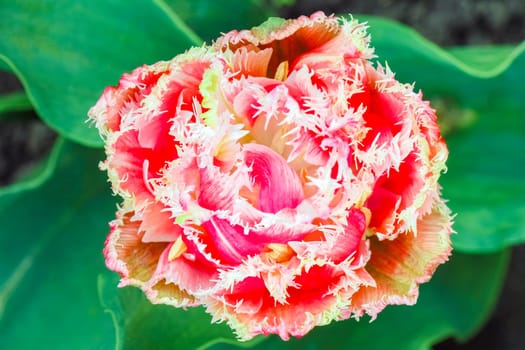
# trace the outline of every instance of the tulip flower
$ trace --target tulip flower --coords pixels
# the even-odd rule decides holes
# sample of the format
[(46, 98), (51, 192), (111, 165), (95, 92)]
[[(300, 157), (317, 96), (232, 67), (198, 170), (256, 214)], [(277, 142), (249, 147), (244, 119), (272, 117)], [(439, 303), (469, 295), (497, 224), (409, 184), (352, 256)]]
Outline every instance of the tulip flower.
[(440, 196), (439, 176), (444, 170), (448, 152), (433, 110), (412, 85), (398, 82), (388, 67), (373, 63), (374, 53), (364, 24), (319, 13), (290, 20), (272, 18), (255, 29), (228, 32), (211, 44), (191, 49), (168, 61), (143, 66), (122, 77), (117, 87), (108, 87), (89, 113), (104, 139), (107, 158), (101, 165), (108, 173), (114, 192), (122, 198), (104, 248), (107, 267), (121, 274), (121, 286), (139, 286), (151, 301), (180, 307), (203, 306), (215, 321), (226, 321), (243, 341), (259, 334), (277, 334), (283, 339), (302, 336), (316, 326), (366, 314), (373, 318), (389, 304), (415, 304), (420, 284), (429, 280), (436, 268), (450, 256), (451, 213)]

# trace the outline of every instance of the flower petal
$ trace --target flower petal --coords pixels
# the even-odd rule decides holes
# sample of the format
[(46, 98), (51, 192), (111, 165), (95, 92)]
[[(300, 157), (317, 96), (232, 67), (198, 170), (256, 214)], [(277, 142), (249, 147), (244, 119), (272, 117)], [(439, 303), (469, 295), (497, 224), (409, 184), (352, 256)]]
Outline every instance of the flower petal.
[[(188, 252), (172, 260), (170, 258), (170, 251), (174, 243), (167, 246), (158, 258), (158, 266), (152, 277), (148, 287), (152, 288), (163, 284), (168, 285), (173, 284), (180, 290), (187, 292), (190, 295), (197, 295), (201, 293), (206, 293), (206, 291), (213, 287), (217, 273), (216, 269), (212, 268), (208, 265), (200, 264), (196, 260), (195, 251), (189, 248)], [(178, 300), (177, 303), (184, 302), (186, 300)]]
[(133, 212), (127, 212), (122, 209), (117, 213), (117, 218), (110, 224), (111, 230), (104, 249), (104, 254), (108, 268), (118, 272), (122, 277), (120, 286), (133, 285), (141, 287), (152, 277), (157, 265), (159, 256), (166, 247), (167, 243), (146, 243), (142, 241), (143, 234), (140, 230), (141, 221), (137, 220), (133, 221)]
[(146, 243), (155, 242), (174, 242), (182, 234), (182, 230), (180, 226), (175, 224), (175, 219), (172, 218), (171, 215), (165, 206), (160, 203), (156, 202), (147, 205), (142, 214), (141, 224), (139, 230), (144, 233), (142, 241)]
[(172, 137), (165, 134), (156, 136), (167, 141), (158, 148), (151, 148), (143, 147), (139, 141), (139, 131), (132, 130), (120, 134), (113, 145), (108, 158), (107, 165), (115, 178), (113, 180), (114, 186), (121, 195), (132, 196), (142, 202), (152, 198), (152, 189), (149, 180), (156, 178), (160, 176), (160, 172), (167, 162), (176, 158), (177, 154), (176, 148)]
[[(344, 260), (350, 258), (359, 258), (359, 250), (365, 233), (366, 223), (366, 219), (365, 215), (361, 210), (355, 209), (350, 209), (347, 219), (347, 224), (341, 227), (337, 227), (332, 223), (321, 225), (319, 230), (311, 233), (302, 241), (290, 241), (289, 245), (299, 256), (310, 257), (314, 259), (321, 259), (333, 261), (335, 263), (340, 263)], [(308, 237), (316, 237), (313, 239)]]
[(91, 119), (95, 120), (97, 127), (101, 132), (105, 136), (112, 132), (116, 132), (121, 130), (122, 119), (132, 111), (138, 108), (145, 97), (150, 93), (151, 89), (162, 75), (166, 73), (168, 69), (166, 62), (159, 62), (150, 66), (145, 65), (137, 68), (130, 74), (124, 74), (119, 82), (118, 87), (107, 87), (96, 105), (91, 108), (88, 114)]
[(326, 264), (322, 266), (313, 266), (305, 270), (301, 270), (286, 287), (285, 293), (287, 297), (285, 301), (278, 301), (270, 293), (265, 277), (252, 276), (244, 279), (227, 290), (216, 293), (221, 297), (207, 302), (207, 311), (213, 314), (215, 319), (226, 320), (230, 326), (234, 329), (241, 340), (249, 339), (258, 334), (277, 334), (284, 340), (288, 340), (290, 336), (301, 337), (317, 325), (325, 325), (334, 320), (346, 319), (350, 316), (348, 309), (352, 294), (363, 282), (359, 280), (359, 273), (348, 276), (346, 272), (332, 265)]
[(269, 48), (261, 50), (254, 48), (242, 47), (238, 50), (234, 51), (232, 62), (233, 67), (232, 68), (233, 72), (239, 72), (241, 75), (255, 77), (266, 77), (269, 62), (272, 55), (272, 49)]
[(359, 316), (366, 312), (374, 318), (385, 307), (389, 304), (413, 304), (417, 301), (419, 284), (428, 281), (437, 267), (447, 260), (451, 252), (450, 238), (451, 222), (448, 209), (439, 202), (432, 212), (419, 220), (417, 224), (417, 235), (411, 232), (399, 236), (394, 240), (386, 240), (380, 241), (374, 237), (370, 239), (371, 258), (366, 268), (376, 282), (377, 287), (362, 287), (353, 297), (353, 312)]
[(311, 225), (307, 225), (299, 223), (297, 225), (289, 224), (289, 227), (275, 223), (270, 224), (266, 227), (261, 227), (256, 230), (255, 227), (250, 230), (246, 230), (242, 225), (231, 224), (228, 220), (215, 217), (213, 217), (209, 220), (202, 223), (202, 227), (205, 233), (202, 239), (207, 247), (206, 249), (214, 257), (226, 264), (235, 265), (239, 264), (250, 256), (258, 255), (267, 249), (270, 244), (285, 244), (289, 241), (295, 239), (300, 239), (306, 235), (311, 231)]
[[(398, 170), (393, 169), (377, 179), (372, 194), (364, 205), (372, 212), (370, 226), (376, 229), (379, 234), (393, 238), (396, 221), (400, 212), (413, 205), (417, 196), (424, 188), (426, 182), (420, 170), (425, 168), (417, 158), (416, 154), (412, 153), (406, 158), (402, 162)], [(420, 205), (418, 202), (414, 204)]]
[(304, 197), (301, 182), (298, 176), (295, 172), (287, 163), (285, 159), (268, 147), (256, 144), (246, 144), (243, 149), (246, 164), (251, 167), (250, 176), (255, 186), (259, 187), (258, 204), (258, 208), (264, 212), (275, 213), (284, 208), (294, 208), (300, 204)]

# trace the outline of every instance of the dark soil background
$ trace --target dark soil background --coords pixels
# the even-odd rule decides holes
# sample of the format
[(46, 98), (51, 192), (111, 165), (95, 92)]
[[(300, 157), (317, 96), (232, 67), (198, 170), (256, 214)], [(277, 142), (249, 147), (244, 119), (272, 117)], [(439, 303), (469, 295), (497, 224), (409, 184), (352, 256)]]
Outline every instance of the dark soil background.
[[(3, 119), (0, 113), (0, 186), (6, 185), (20, 177), (48, 152), (55, 138), (55, 133), (53, 132), (38, 119), (37, 115), (32, 112), (19, 112), (19, 115), (15, 115), (16, 118), (7, 118)], [(13, 91), (22, 90), (22, 86), (14, 75), (0, 71), (0, 94), (4, 94)]]
[[(500, 43), (518, 43), (525, 39), (525, 0), (349, 0), (296, 0), (294, 5), (283, 8), (282, 17), (295, 17), (302, 14), (309, 14), (321, 9), (326, 13), (344, 14), (346, 13), (379, 15), (395, 19), (413, 27), (429, 39), (443, 46), (458, 45), (474, 45)], [(514, 248), (508, 277), (497, 307), (492, 317), (478, 335), (465, 344), (458, 344), (452, 339), (437, 345), (434, 349), (441, 350), (464, 349), (470, 350), (487, 349), (516, 350), (525, 349), (525, 270), (525, 245)], [(22, 120), (0, 120), (0, 186), (5, 185), (17, 179), (35, 162), (48, 152), (55, 137), (54, 133), (41, 123), (35, 115), (26, 113)], [(21, 85), (14, 76), (0, 72), (0, 93), (22, 89)]]
[(429, 39), (441, 45), (471, 45), (497, 43), (516, 43), (525, 40), (525, 0), (519, 0), (296, 0), (295, 5), (285, 8), (283, 16), (288, 17), (295, 17), (302, 14), (309, 14), (318, 10), (322, 10), (328, 14), (372, 14), (392, 18), (411, 26)]

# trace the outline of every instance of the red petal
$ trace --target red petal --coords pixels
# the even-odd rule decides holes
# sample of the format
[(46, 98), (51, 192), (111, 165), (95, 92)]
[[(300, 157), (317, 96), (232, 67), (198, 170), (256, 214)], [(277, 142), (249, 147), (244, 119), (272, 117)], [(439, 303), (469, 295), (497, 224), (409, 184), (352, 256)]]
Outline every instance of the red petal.
[(344, 273), (330, 266), (312, 266), (308, 272), (304, 271), (301, 275), (296, 277), (297, 287), (288, 287), (289, 296), (286, 303), (279, 303), (270, 295), (263, 279), (258, 277), (249, 277), (238, 283), (229, 291), (225, 291), (223, 300), (226, 304), (216, 305), (222, 315), (226, 317), (231, 325), (242, 325), (237, 331), (241, 337), (250, 338), (258, 334), (278, 334), (283, 340), (288, 340), (290, 335), (298, 337), (303, 336), (315, 326), (326, 324), (332, 320), (323, 316), (328, 312), (340, 313), (340, 318), (346, 318), (338, 307), (339, 298), (345, 298), (341, 295), (337, 296), (332, 291), (337, 290), (344, 277)]
[[(362, 103), (367, 109), (364, 114), (365, 124), (370, 129), (362, 143), (365, 149), (370, 146), (379, 134), (379, 144), (387, 143), (391, 141), (394, 136), (401, 131), (403, 118), (403, 101), (396, 96), (389, 94), (380, 92), (367, 85), (362, 93), (354, 94), (351, 99), (350, 104), (357, 108)], [(374, 84), (371, 80), (365, 84)]]
[(425, 184), (425, 180), (422, 178), (419, 170), (422, 166), (415, 153), (412, 153), (406, 158), (402, 162), (398, 170), (391, 169), (389, 173), (382, 176), (377, 180), (373, 191), (365, 206), (369, 208), (372, 214), (371, 219), (370, 226), (376, 229), (380, 234), (390, 234), (394, 228), (395, 220), (397, 216), (400, 212), (413, 204), (415, 198)]

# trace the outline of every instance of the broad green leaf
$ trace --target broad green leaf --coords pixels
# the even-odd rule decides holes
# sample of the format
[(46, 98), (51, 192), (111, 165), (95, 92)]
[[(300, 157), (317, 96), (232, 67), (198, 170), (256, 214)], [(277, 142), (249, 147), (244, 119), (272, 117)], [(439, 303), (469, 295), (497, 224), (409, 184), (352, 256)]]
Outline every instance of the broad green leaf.
[(97, 169), (97, 163), (102, 155), (99, 150), (88, 149), (60, 140), (40, 174), (23, 182), (0, 189), (0, 291), (0, 338), (3, 349), (92, 349), (109, 344), (111, 349), (114, 342), (111, 321), (100, 306), (96, 286), (98, 273), (105, 270), (101, 251), (107, 227), (115, 206), (111, 198), (104, 174)]
[(442, 49), (428, 41), (409, 28), (388, 20), (366, 17), (379, 62), (387, 61), (399, 80), (410, 83), (415, 82), (418, 89), (422, 89), (424, 96), (440, 105), (438, 118), (444, 125), (445, 137), (449, 147), (448, 173), (442, 177), (443, 193), (456, 215), (454, 228), (459, 233), (453, 236), (454, 245), (458, 250), (466, 252), (494, 252), (511, 245), (525, 242), (525, 151), (525, 108), (523, 104), (525, 93), (525, 42), (517, 46), (470, 47)]
[(210, 0), (166, 0), (166, 2), (178, 16), (186, 22), (198, 35), (209, 43), (224, 33), (234, 29), (240, 30), (244, 29), (248, 29), (265, 21), (268, 17), (277, 15), (271, 9), (265, 1), (259, 0), (246, 0), (242, 1), (236, 0), (208, 1)]
[(462, 48), (446, 50), (425, 38), (413, 29), (390, 19), (372, 16), (359, 15), (355, 17), (362, 22), (367, 22), (369, 32), (372, 38), (372, 46), (376, 47), (380, 62), (396, 63), (401, 62), (408, 64), (404, 68), (408, 70), (417, 69), (418, 60), (431, 61), (441, 65), (453, 67), (470, 76), (481, 78), (489, 78), (497, 76), (507, 69), (517, 57), (521, 56), (525, 50), (525, 42), (516, 46), (502, 46), (468, 47), (466, 52)]
[(0, 59), (0, 70), (6, 72), (11, 72), (11, 69), (9, 65), (4, 61)]
[(52, 127), (66, 137), (83, 144), (93, 146), (102, 146), (101, 141), (95, 128), (88, 128), (86, 112), (94, 104), (106, 85), (115, 85), (122, 74), (138, 66), (172, 58), (194, 44), (200, 44), (200, 40), (179, 18), (169, 11), (161, 0), (140, 0), (127, 3), (115, 0), (85, 0), (72, 2), (67, 0), (21, 0), (19, 1), (0, 1), (0, 60), (12, 70), (22, 82), (28, 95), (39, 115)]
[(243, 347), (250, 347), (264, 339), (258, 338), (250, 342), (242, 343), (237, 342), (230, 328), (224, 324), (211, 324), (211, 317), (201, 308), (189, 308), (185, 310), (164, 305), (152, 305), (138, 288), (128, 287), (117, 290), (118, 278), (114, 275), (106, 273), (99, 276), (99, 291), (102, 304), (111, 316), (115, 327), (116, 349), (204, 349), (216, 343), (231, 344), (238, 344)]
[(461, 47), (453, 48), (448, 51), (456, 60), (458, 67), (460, 67), (466, 72), (474, 76), (489, 78), (499, 75), (503, 72), (520, 56), (525, 52), (525, 42), (523, 42), (519, 45), (479, 46), (472, 46), (466, 51)]
[(8, 113), (13, 112), (26, 111), (32, 109), (32, 105), (26, 94), (23, 92), (14, 92), (4, 95), (0, 95), (0, 118), (1, 118)]
[(271, 0), (271, 2), (275, 7), (288, 6), (292, 6), (296, 1), (297, 0)]
[[(432, 345), (452, 336), (461, 341), (466, 340), (476, 332), (487, 319), (493, 308), (502, 285), (509, 259), (509, 251), (503, 251), (495, 254), (480, 255), (455, 253), (450, 262), (440, 268), (431, 281), (420, 288), (419, 302), (413, 306), (389, 306), (379, 314), (376, 320), (370, 323), (365, 317), (359, 321), (353, 319), (334, 323), (328, 326), (316, 328), (304, 337), (284, 342), (274, 335), (253, 348), (257, 350), (269, 349), (282, 350), (360, 349), (377, 350), (388, 349), (421, 350), (431, 349)], [(212, 347), (217, 350), (221, 347)]]

